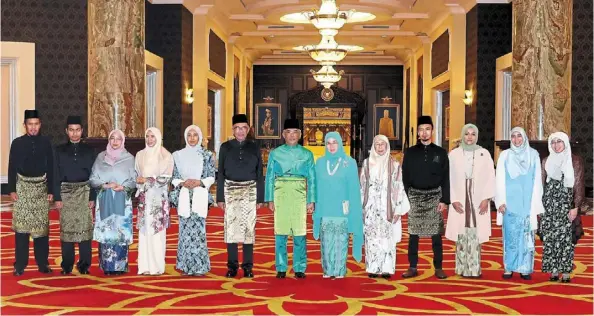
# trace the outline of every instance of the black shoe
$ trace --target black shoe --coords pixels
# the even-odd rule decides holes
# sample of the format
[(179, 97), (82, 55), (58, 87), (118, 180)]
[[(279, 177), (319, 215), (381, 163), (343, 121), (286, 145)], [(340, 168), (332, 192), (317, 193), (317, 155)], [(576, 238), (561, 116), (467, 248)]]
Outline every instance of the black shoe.
[(61, 274), (64, 275), (70, 275), (71, 273), (71, 271), (61, 270)]
[(511, 273), (504, 273), (502, 276), (503, 279), (511, 279), (513, 276), (513, 272), (509, 272)]
[(385, 279), (386, 279), (386, 280), (391, 278), (391, 275), (387, 273), (384, 273), (380, 276)]
[(44, 266), (46, 267), (40, 268), (37, 270), (40, 272), (46, 274), (52, 273), (52, 269), (48, 266)]
[(286, 272), (277, 272), (276, 278), (282, 279), (286, 277)]
[(571, 281), (569, 280), (572, 280), (568, 277), (566, 278), (562, 278), (561, 281), (563, 283), (570, 283)]
[(19, 270), (15, 268), (13, 271), (13, 276), (20, 276), (24, 274), (24, 270)]
[(411, 266), (406, 272), (402, 274), (402, 277), (406, 279), (406, 278), (410, 278), (418, 276), (418, 272), (416, 268), (412, 268)]
[(377, 278), (378, 276), (378, 274), (375, 274), (372, 273), (368, 274), (368, 277), (371, 278)]
[(89, 274), (89, 272), (88, 268), (81, 268), (83, 269), (79, 269), (79, 273), (83, 275)]
[(549, 280), (549, 281), (554, 282), (559, 281), (559, 276), (551, 276)]
[(531, 280), (531, 275), (529, 274), (520, 274), (520, 277), (525, 280)]
[(228, 278), (232, 278), (236, 277), (237, 273), (237, 270), (233, 269), (229, 269), (226, 274), (227, 279)]
[(254, 276), (254, 275), (251, 269), (244, 269), (244, 277), (247, 278), (253, 278)]
[(112, 274), (110, 271), (104, 271), (104, 273), (103, 271), (104, 275), (109, 276)]
[(305, 273), (301, 272), (296, 272), (295, 274), (295, 278), (302, 279), (306, 278), (306, 277)]
[(447, 276), (443, 270), (441, 269), (436, 269), (435, 272), (435, 276), (439, 279), (446, 279), (447, 277)]

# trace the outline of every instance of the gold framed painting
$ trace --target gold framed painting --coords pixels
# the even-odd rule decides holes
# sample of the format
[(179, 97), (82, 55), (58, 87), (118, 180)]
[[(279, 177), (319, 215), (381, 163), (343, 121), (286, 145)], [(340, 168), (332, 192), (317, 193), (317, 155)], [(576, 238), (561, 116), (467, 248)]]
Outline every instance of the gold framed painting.
[(260, 103), (255, 106), (256, 113), (255, 122), (256, 139), (281, 139), (281, 105), (276, 103)]
[(380, 134), (386, 136), (390, 140), (399, 140), (400, 132), (400, 104), (379, 103), (381, 104), (374, 104), (373, 109), (373, 127), (374, 135), (378, 135)]

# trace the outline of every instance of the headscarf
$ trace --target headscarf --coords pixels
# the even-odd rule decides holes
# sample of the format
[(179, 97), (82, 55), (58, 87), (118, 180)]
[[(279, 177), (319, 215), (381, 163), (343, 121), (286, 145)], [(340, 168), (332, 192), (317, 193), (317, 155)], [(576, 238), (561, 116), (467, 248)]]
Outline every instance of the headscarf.
[[(575, 180), (574, 168), (573, 168), (571, 148), (567, 134), (561, 132), (557, 132), (550, 135), (548, 139), (548, 148), (550, 154), (545, 164), (545, 168), (547, 175), (547, 183), (551, 178), (560, 181), (563, 178), (564, 186), (568, 188), (573, 188)], [(563, 141), (565, 146), (564, 150), (557, 154), (552, 147), (551, 140), (558, 139)]]
[[(386, 172), (389, 168), (390, 156), (390, 146), (388, 138), (381, 134), (374, 137), (371, 149), (371, 153), (369, 159), (370, 176), (377, 176), (377, 178), (382, 179), (387, 176)], [(380, 140), (386, 143), (386, 151), (384, 155), (380, 155), (376, 152), (375, 147), (375, 142)], [(370, 171), (375, 170), (376, 172)]]
[[(471, 151), (471, 152), (481, 148), (481, 146), (477, 145), (479, 133), (478, 127), (473, 124), (470, 123), (463, 126), (462, 130), (461, 137), (459, 146), (465, 151)], [(466, 132), (470, 129), (474, 130), (476, 134), (476, 138), (473, 144), (468, 145), (465, 141), (465, 136)]]
[(167, 166), (161, 163), (161, 162), (166, 160), (169, 153), (167, 150), (162, 147), (162, 135), (158, 128), (151, 127), (146, 130), (145, 135), (145, 140), (149, 131), (152, 132), (156, 139), (154, 146), (150, 147), (145, 142), (146, 146), (140, 153), (139, 151), (140, 156), (138, 160), (139, 166), (139, 170), (142, 176), (149, 177), (155, 177), (160, 176), (163, 172), (163, 168), (167, 169)]
[[(125, 151), (125, 137), (124, 133), (120, 130), (118, 129), (114, 129), (116, 130), (111, 131), (108, 137), (108, 143), (106, 147), (105, 162), (110, 165), (112, 166), (117, 162), (121, 155), (121, 153)], [(122, 137), (122, 142), (119, 148), (115, 149), (111, 146), (110, 139), (114, 134), (118, 134)]]
[[(189, 125), (184, 132), (184, 137), (186, 144), (185, 148), (175, 152), (173, 156), (175, 161), (176, 167), (183, 179), (201, 179), (203, 171), (203, 149), (201, 145), (203, 140), (203, 135), (200, 128), (195, 125)], [(195, 146), (191, 146), (188, 142), (188, 134), (192, 129), (198, 133), (198, 142)]]
[(516, 132), (521, 134), (523, 138), (523, 143), (519, 146), (515, 146), (510, 139), (510, 151), (509, 155), (507, 159), (507, 169), (511, 178), (513, 179), (521, 175), (525, 175), (528, 171), (532, 164), (532, 157), (531, 148), (526, 133), (524, 129), (520, 127), (514, 127), (511, 131), (511, 136)]
[[(331, 164), (335, 164), (338, 160), (338, 159), (342, 159), (344, 162), (346, 158), (346, 154), (344, 150), (342, 138), (338, 132), (333, 131), (326, 134), (325, 139), (325, 156), (327, 159)], [(331, 139), (337, 140), (336, 141), (338, 145), (337, 151), (334, 153), (330, 153), (327, 146), (328, 142)]]

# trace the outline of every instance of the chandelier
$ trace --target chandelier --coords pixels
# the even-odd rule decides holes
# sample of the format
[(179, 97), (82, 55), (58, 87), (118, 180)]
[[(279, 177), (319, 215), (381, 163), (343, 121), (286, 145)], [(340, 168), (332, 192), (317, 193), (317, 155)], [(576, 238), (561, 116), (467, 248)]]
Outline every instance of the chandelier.
[(325, 89), (330, 89), (331, 86), (339, 81), (344, 73), (344, 71), (337, 72), (332, 65), (324, 65), (319, 71), (310, 70), (315, 80), (323, 85)]
[(304, 12), (287, 14), (281, 17), (281, 21), (288, 23), (312, 23), (317, 29), (330, 29), (337, 30), (343, 27), (345, 23), (367, 22), (376, 18), (374, 14), (362, 12), (357, 12), (354, 10), (344, 11), (340, 11), (336, 4), (336, 0), (323, 0), (319, 10), (308, 11)]
[(323, 35), (319, 44), (294, 47), (293, 49), (299, 51), (306, 51), (312, 59), (323, 65), (334, 65), (344, 59), (348, 52), (363, 50), (363, 47), (352, 45), (339, 45), (335, 40), (333, 35)]

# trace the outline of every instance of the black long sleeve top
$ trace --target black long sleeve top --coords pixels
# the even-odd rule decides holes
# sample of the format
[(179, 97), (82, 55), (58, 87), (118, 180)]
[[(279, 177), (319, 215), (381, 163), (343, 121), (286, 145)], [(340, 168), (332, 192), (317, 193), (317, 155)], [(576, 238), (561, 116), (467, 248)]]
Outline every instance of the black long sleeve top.
[(440, 202), (450, 204), (449, 162), (447, 150), (432, 143), (428, 145), (424, 145), (420, 142), (414, 146), (409, 148), (406, 152), (403, 159), (402, 173), (403, 183), (407, 194), (411, 188), (426, 190), (441, 187), (442, 195)]
[(222, 144), (219, 151), (218, 164), (217, 187), (217, 202), (225, 202), (224, 191), (224, 186), (225, 180), (238, 181), (248, 181), (255, 180), (257, 183), (257, 203), (263, 203), (264, 197), (264, 180), (262, 162), (260, 150), (255, 142), (248, 140), (241, 142), (234, 139)]
[(10, 193), (16, 192), (17, 173), (27, 177), (37, 177), (46, 174), (48, 194), (55, 194), (55, 184), (54, 155), (51, 143), (48, 137), (40, 135), (32, 136), (24, 135), (13, 140), (10, 150), (8, 172), (8, 189)]
[[(91, 175), (92, 169), (96, 156), (94, 149), (88, 145), (81, 142), (77, 143), (69, 142), (59, 145), (55, 148), (56, 168), (56, 184), (54, 200), (57, 201), (61, 201), (60, 186), (62, 182), (74, 182), (72, 183), (88, 181)], [(92, 188), (89, 197), (89, 201), (94, 201), (96, 197), (96, 191)]]

